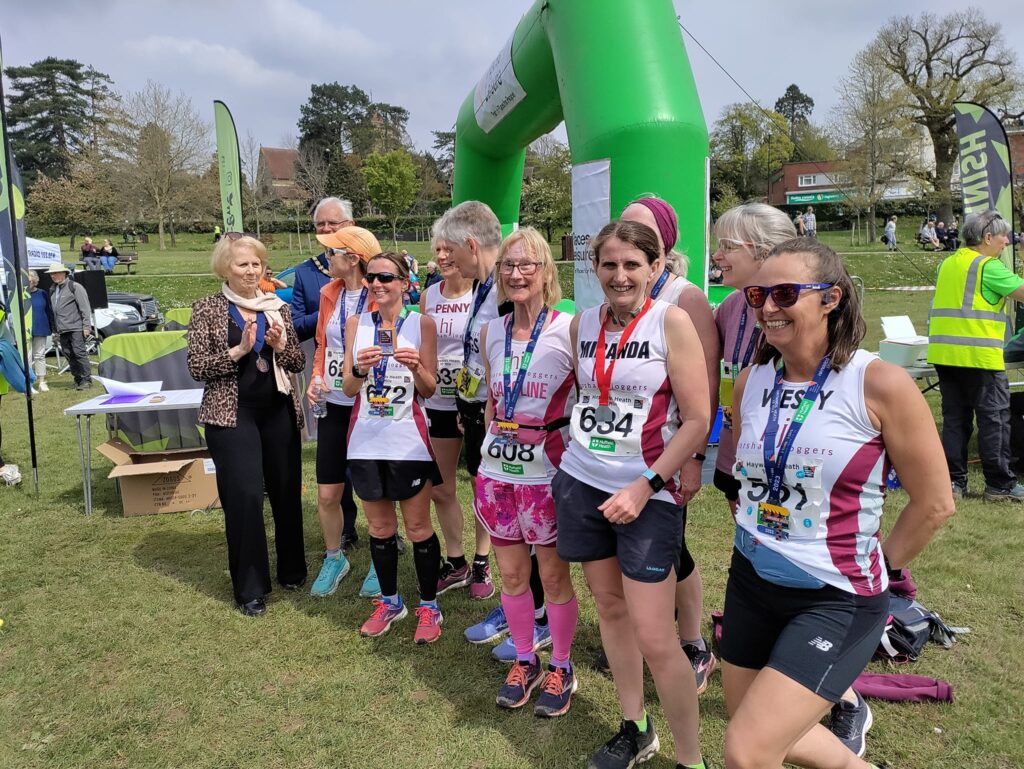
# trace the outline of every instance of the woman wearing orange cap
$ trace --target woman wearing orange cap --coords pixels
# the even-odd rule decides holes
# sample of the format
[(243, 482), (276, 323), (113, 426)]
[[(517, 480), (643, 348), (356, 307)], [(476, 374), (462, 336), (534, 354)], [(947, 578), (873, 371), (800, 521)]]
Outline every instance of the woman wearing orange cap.
[(346, 395), (342, 388), (346, 319), (376, 308), (376, 302), (370, 297), (364, 278), (368, 261), (382, 251), (372, 232), (356, 226), (348, 226), (333, 233), (316, 236), (325, 248), (332, 280), (321, 289), (312, 380), (306, 395), (319, 417), (316, 468), (318, 495), (318, 513), (326, 549), (324, 561), (311, 589), (312, 596), (324, 597), (332, 594), (351, 568), (342, 550), (343, 520), (340, 505), (347, 474), (347, 442), (354, 398)]

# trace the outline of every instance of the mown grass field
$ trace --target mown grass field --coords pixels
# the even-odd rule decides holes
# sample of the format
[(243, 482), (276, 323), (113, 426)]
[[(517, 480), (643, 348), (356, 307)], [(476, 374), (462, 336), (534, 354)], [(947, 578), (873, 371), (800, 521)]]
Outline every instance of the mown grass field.
[[(370, 604), (355, 595), (370, 560), (364, 539), (352, 556), (353, 570), (334, 597), (324, 600), (274, 589), (265, 618), (248, 620), (233, 610), (220, 512), (124, 518), (106, 461), (94, 454), (95, 515), (84, 518), (73, 422), (61, 411), (81, 399), (67, 377), (57, 377), (50, 393), (35, 399), (41, 492), (32, 490), (22, 397), (11, 394), (2, 401), (3, 457), (22, 466), (26, 481), (18, 488), (0, 488), (0, 618), (0, 767), (392, 767), (413, 768), (584, 767), (586, 756), (612, 733), (620, 716), (611, 681), (588, 666), (599, 645), (595, 613), (579, 571), (574, 571), (583, 609), (575, 653), (582, 685), (568, 718), (541, 722), (529, 712), (501, 713), (492, 700), (506, 670), (490, 659), (489, 648), (467, 645), (461, 633), (488, 609), (458, 592), (441, 597), (446, 632), (433, 647), (414, 647), (410, 619), (376, 642), (358, 637)], [(982, 503), (980, 473), (974, 473), (971, 495), (960, 504), (957, 515), (913, 567), (923, 602), (951, 623), (974, 628), (949, 652), (932, 646), (918, 663), (898, 670), (948, 680), (957, 692), (953, 705), (875, 703), (868, 757), (905, 769), (957, 766), (1005, 769), (1024, 765), (1024, 667), (1017, 645), (1024, 632), (1020, 554), (1024, 548), (1021, 508)], [(114, 278), (113, 287), (154, 292), (164, 307), (182, 306), (217, 286), (205, 273), (206, 245), (199, 249), (144, 254), (138, 276)], [(705, 487), (690, 506), (688, 540), (705, 577), (707, 613), (722, 605), (732, 528), (720, 493)], [(884, 281), (894, 258), (880, 250), (850, 257), (852, 269), (866, 279), (867, 348), (876, 349), (881, 315), (909, 314), (922, 331), (931, 294), (870, 290)], [(726, 713), (718, 674), (702, 698), (702, 749), (719, 768)], [(315, 511), (314, 448), (304, 447), (303, 494), (308, 561), (314, 575), (322, 547)], [(650, 685), (650, 710), (660, 729), (664, 749), (649, 767), (673, 767), (671, 739)], [(401, 558), (400, 586), (408, 599), (415, 595), (411, 556)], [(887, 501), (888, 526), (907, 499), (898, 491)], [(274, 250), (271, 261), (279, 268), (299, 256)], [(924, 284), (894, 271), (890, 285)], [(470, 485), (463, 474), (459, 490), (468, 512)], [(425, 244), (410, 249), (424, 260)]]

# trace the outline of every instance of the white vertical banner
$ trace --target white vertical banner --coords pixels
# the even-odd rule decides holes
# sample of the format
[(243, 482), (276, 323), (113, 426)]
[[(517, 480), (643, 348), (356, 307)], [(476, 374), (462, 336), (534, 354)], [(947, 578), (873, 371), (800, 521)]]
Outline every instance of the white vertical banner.
[(574, 295), (577, 312), (602, 303), (604, 295), (593, 269), (593, 255), (590, 245), (591, 241), (610, 220), (610, 159), (607, 158), (574, 165), (572, 169), (572, 237), (574, 264)]

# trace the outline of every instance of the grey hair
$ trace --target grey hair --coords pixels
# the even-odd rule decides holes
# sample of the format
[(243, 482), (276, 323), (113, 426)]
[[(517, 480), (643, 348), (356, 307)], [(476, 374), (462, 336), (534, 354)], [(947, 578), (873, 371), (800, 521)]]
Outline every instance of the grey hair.
[(436, 262), (432, 260), (431, 260), (427, 262), (426, 266), (429, 271), (432, 268), (436, 270), (438, 266)]
[(433, 235), (434, 240), (443, 240), (460, 245), (473, 238), (482, 248), (498, 248), (502, 242), (500, 222), (489, 206), (479, 201), (466, 201), (446, 211), (435, 225)]
[(755, 258), (762, 261), (775, 246), (797, 236), (796, 228), (788, 215), (775, 207), (763, 203), (753, 202), (739, 205), (724, 212), (715, 223), (714, 229), (717, 239), (726, 238), (753, 243)]
[(353, 209), (353, 205), (351, 201), (341, 199), (337, 197), (331, 196), (322, 199), (318, 202), (313, 211), (312, 218), (315, 223), (320, 209), (326, 204), (332, 203), (338, 205), (342, 210), (347, 219), (354, 221)]
[(39, 278), (37, 271), (33, 269), (29, 269), (27, 274), (30, 279), (35, 279), (37, 282)]
[(961, 232), (965, 246), (973, 246), (983, 243), (985, 233), (990, 233), (994, 236), (1011, 234), (1011, 223), (1004, 219), (998, 211), (990, 210), (968, 216), (965, 220)]

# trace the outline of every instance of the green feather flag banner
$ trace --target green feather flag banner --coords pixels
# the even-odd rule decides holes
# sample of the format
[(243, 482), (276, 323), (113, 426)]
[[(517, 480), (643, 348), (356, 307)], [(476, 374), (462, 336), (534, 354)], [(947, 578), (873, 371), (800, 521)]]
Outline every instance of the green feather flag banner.
[(215, 99), (214, 108), (221, 200), (225, 232), (242, 232), (244, 228), (241, 188), (242, 179), (239, 148), (236, 128), (231, 114), (224, 102)]

